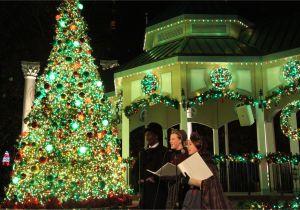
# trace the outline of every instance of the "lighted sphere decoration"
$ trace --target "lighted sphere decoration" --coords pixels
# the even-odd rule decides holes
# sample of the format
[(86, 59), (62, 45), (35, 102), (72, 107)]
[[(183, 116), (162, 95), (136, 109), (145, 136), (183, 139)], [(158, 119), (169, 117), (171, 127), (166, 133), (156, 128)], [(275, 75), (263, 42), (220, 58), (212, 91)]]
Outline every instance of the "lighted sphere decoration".
[(232, 82), (232, 75), (230, 71), (226, 68), (220, 67), (216, 69), (212, 71), (211, 70), (210, 77), (211, 81), (214, 88), (218, 90), (223, 90), (229, 87)]
[(283, 72), (283, 76), (286, 81), (290, 84), (298, 82), (300, 78), (300, 61), (296, 61), (290, 60), (292, 61), (288, 61), (288, 63), (284, 65)]
[(159, 84), (157, 76), (151, 73), (147, 74), (146, 74), (141, 82), (142, 91), (147, 95), (149, 95), (156, 91), (159, 86)]
[(300, 108), (300, 100), (297, 100), (293, 101), (288, 104), (282, 109), (280, 117), (280, 123), (281, 129), (284, 135), (288, 137), (291, 140), (299, 140), (300, 134), (300, 129), (298, 128), (293, 128), (293, 127), (290, 122), (292, 113), (293, 113), (297, 112)]

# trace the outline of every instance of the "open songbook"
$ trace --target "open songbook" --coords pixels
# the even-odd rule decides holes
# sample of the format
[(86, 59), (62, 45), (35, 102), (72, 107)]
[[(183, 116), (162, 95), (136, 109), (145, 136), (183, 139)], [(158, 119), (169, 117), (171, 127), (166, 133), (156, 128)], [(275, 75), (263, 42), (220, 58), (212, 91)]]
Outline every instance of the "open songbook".
[[(200, 180), (204, 180), (212, 176), (213, 174), (209, 168), (201, 157), (198, 152), (197, 152), (182, 162), (176, 167), (175, 165), (171, 163), (167, 163), (159, 169), (158, 170), (154, 172), (150, 170), (146, 170), (158, 176), (175, 176), (180, 174), (181, 173), (184, 175), (186, 173), (192, 178)], [(177, 171), (176, 173), (176, 169), (177, 167)]]

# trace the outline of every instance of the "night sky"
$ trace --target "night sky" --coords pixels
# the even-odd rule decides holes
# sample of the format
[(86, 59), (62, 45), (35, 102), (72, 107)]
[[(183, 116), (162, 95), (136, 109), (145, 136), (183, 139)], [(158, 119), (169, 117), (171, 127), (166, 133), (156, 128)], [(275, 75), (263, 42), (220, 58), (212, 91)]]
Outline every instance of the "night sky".
[[(54, 34), (56, 9), (60, 2), (58, 1), (14, 1), (10, 2), (0, 1), (0, 8), (0, 97), (0, 158), (6, 149), (12, 150), (12, 145), (20, 132), (21, 126), (24, 79), (20, 63), (23, 60), (41, 62), (41, 73), (46, 64), (52, 45)], [(84, 8), (82, 13), (89, 27), (88, 34), (91, 39), (91, 45), (94, 51), (93, 54), (98, 64), (101, 59), (117, 59), (121, 65), (125, 63), (142, 52), (145, 27), (145, 13), (147, 12), (150, 23), (154, 23), (160, 20), (168, 18), (180, 13), (183, 2), (155, 1), (83, 1)], [(273, 19), (292, 17), (299, 18), (300, 2), (273, 1), (263, 2), (253, 1), (249, 2), (233, 1), (211, 2), (212, 1), (198, 2), (192, 2), (195, 10), (212, 14), (235, 13), (252, 22), (254, 25), (266, 20), (272, 22)], [(112, 29), (111, 22), (116, 20), (116, 29)]]

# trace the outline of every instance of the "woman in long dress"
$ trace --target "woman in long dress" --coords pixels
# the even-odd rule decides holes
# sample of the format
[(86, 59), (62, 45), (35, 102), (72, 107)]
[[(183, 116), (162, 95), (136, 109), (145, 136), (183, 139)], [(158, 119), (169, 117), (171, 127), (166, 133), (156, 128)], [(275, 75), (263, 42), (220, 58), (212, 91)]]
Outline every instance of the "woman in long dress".
[(199, 180), (189, 177), (186, 173), (186, 176), (182, 178), (182, 182), (190, 184), (190, 188), (186, 195), (183, 204), (183, 209), (231, 209), (230, 203), (225, 195), (224, 195), (221, 184), (219, 180), (218, 170), (215, 164), (213, 163), (211, 154), (209, 153), (204, 145), (205, 145), (204, 137), (199, 136), (197, 133), (192, 133), (187, 143), (189, 156), (199, 151), (202, 158), (213, 173), (213, 176), (205, 180)]
[[(165, 177), (167, 181), (168, 187), (168, 195), (166, 203), (166, 209), (181, 209), (182, 207), (183, 200), (188, 189), (188, 185), (186, 184), (182, 184), (180, 181), (181, 174), (179, 170), (177, 176), (171, 177)], [(169, 162), (175, 165), (178, 165), (188, 157), (188, 153), (186, 148), (185, 147), (185, 143), (187, 139), (187, 135), (185, 131), (183, 130), (172, 129), (170, 137), (170, 141), (171, 151), (169, 154)]]

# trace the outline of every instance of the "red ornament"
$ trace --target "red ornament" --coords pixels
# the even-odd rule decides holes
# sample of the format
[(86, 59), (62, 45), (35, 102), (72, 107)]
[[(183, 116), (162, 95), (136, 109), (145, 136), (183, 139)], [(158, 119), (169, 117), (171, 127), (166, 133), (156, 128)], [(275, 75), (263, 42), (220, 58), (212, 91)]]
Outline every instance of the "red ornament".
[(105, 153), (106, 153), (104, 149), (101, 149), (100, 152), (101, 155), (105, 155)]
[(32, 126), (34, 129), (38, 128), (38, 124), (35, 120), (33, 123), (32, 121)]
[(97, 138), (100, 139), (102, 139), (103, 138), (105, 134), (103, 130), (102, 132), (98, 132), (97, 134)]
[(77, 70), (78, 69), (81, 67), (81, 64), (78, 62), (79, 63), (75, 63), (74, 66)]
[(85, 103), (87, 104), (91, 104), (92, 101), (91, 98), (86, 98)]
[(87, 50), (88, 55), (89, 54), (92, 54), (92, 50)]
[(75, 77), (79, 77), (79, 73), (76, 71), (74, 72), (73, 73), (74, 78)]
[(74, 31), (77, 29), (76, 25), (71, 25), (70, 28), (73, 32)]
[(80, 113), (78, 116), (78, 120), (83, 121), (84, 120), (84, 116), (83, 113)]
[(93, 133), (92, 132), (88, 132), (86, 135), (88, 139), (89, 137), (89, 139), (93, 138)]
[(51, 85), (49, 83), (45, 83), (44, 86), (44, 87), (46, 90), (50, 90), (51, 89)]
[(49, 160), (45, 157), (41, 157), (40, 156), (39, 161), (41, 164), (44, 164)]
[(56, 15), (55, 17), (57, 21), (62, 17), (60, 15)]
[(29, 132), (25, 131), (21, 133), (21, 136), (24, 137), (28, 136)]

